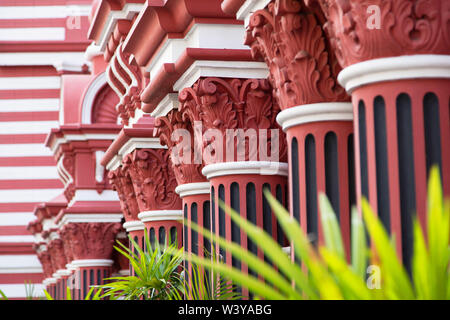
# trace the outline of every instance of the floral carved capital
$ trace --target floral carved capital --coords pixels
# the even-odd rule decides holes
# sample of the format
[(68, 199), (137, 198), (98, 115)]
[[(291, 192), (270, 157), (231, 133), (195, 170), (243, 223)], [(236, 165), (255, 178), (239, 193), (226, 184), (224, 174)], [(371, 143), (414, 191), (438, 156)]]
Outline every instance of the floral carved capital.
[(99, 222), (97, 223), (69, 223), (63, 227), (67, 233), (67, 240), (69, 241), (73, 259), (75, 260), (82, 259), (111, 259), (114, 244), (117, 233), (121, 230), (121, 223), (105, 223)]
[(181, 208), (181, 200), (175, 192), (177, 182), (173, 170), (168, 150), (164, 149), (137, 149), (123, 158), (123, 165), (129, 172), (140, 211), (159, 210), (176, 210)]
[(65, 267), (67, 263), (63, 242), (61, 239), (53, 239), (48, 245), (48, 252), (50, 253), (53, 266), (54, 266), (55, 270), (65, 269)]
[(39, 260), (43, 268), (43, 271), (45, 278), (51, 278), (53, 273), (57, 270), (53, 268), (51, 257), (49, 252), (47, 251), (42, 251), (38, 253), (37, 254), (38, 260)]
[[(228, 141), (227, 131), (239, 129), (245, 131), (253, 129), (257, 136), (257, 141), (251, 143), (259, 147), (260, 139), (259, 135), (260, 131), (265, 131), (269, 142), (272, 133), (271, 129), (277, 130), (279, 137), (279, 161), (285, 161), (286, 153), (285, 136), (276, 121), (276, 117), (280, 109), (272, 94), (272, 87), (267, 79), (242, 79), (214, 78), (200, 78), (192, 87), (183, 89), (179, 95), (180, 107), (178, 111), (183, 122), (188, 123), (196, 129), (196, 122), (201, 124), (200, 133), (193, 136), (197, 140), (195, 145), (202, 150), (213, 144), (215, 139), (202, 136), (208, 129), (215, 129), (221, 132), (224, 142), (224, 155), (227, 147), (237, 148), (240, 142)], [(259, 148), (249, 150), (249, 143), (245, 145), (245, 160), (259, 158), (258, 154), (254, 155), (253, 152)]]
[(131, 178), (129, 174), (129, 165), (125, 165), (127, 166), (120, 167), (115, 170), (109, 172), (108, 175), (109, 180), (114, 189), (117, 193), (119, 198), (122, 211), (124, 213), (124, 217), (126, 221), (133, 221), (138, 220), (139, 207), (138, 206)]
[(349, 98), (342, 87), (337, 83), (336, 78), (340, 68), (334, 55), (330, 48), (328, 40), (320, 23), (320, 19), (314, 11), (310, 10), (300, 0), (274, 0), (264, 9), (256, 11), (251, 17), (247, 30), (245, 44), (251, 47), (252, 54), (255, 59), (265, 61), (269, 68), (270, 74), (269, 79), (274, 88), (274, 93), (282, 109), (305, 104), (340, 101), (349, 101)]
[(327, 19), (325, 27), (340, 64), (344, 67), (367, 60), (386, 57), (416, 54), (450, 54), (450, 3), (446, 0), (361, 0), (357, 1), (341, 0), (318, 0)]
[[(203, 166), (202, 164), (195, 163), (194, 158), (195, 151), (194, 136), (193, 128), (191, 123), (182, 119), (182, 114), (176, 110), (171, 110), (166, 116), (157, 118), (155, 124), (156, 130), (156, 134), (160, 139), (161, 144), (167, 146), (170, 153), (179, 151), (176, 157), (183, 158), (185, 151), (190, 153), (190, 163), (184, 163), (180, 161), (176, 162), (172, 160), (172, 166), (178, 185), (197, 182), (205, 182), (206, 178), (201, 173)], [(177, 139), (172, 136), (176, 131), (181, 129), (189, 133), (189, 137), (185, 138), (190, 139), (189, 143), (190, 147), (188, 151), (181, 148), (178, 150), (173, 148), (185, 137)]]

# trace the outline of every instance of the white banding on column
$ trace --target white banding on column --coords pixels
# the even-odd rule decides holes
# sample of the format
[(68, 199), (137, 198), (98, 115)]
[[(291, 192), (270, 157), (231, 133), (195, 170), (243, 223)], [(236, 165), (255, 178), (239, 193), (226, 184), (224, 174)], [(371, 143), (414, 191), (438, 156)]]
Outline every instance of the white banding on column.
[(180, 185), (175, 188), (175, 192), (182, 198), (191, 195), (210, 194), (210, 183), (208, 182), (199, 182), (195, 183), (189, 183)]
[(142, 222), (157, 221), (165, 221), (169, 220), (182, 221), (183, 219), (183, 214), (182, 210), (154, 210), (150, 211), (146, 211), (139, 213), (138, 217)]
[(375, 59), (362, 62), (351, 65), (345, 68), (339, 73), (338, 78), (339, 83), (344, 87), (349, 94), (356, 88), (372, 83), (387, 81), (406, 79), (431, 78), (450, 78), (450, 55), (441, 55), (429, 54), (427, 55), (412, 55)]
[(241, 161), (239, 162), (226, 162), (222, 163), (210, 164), (204, 167), (201, 173), (206, 176), (208, 179), (219, 176), (239, 175), (248, 174), (269, 175), (273, 175), (288, 176), (288, 164), (283, 162), (257, 161)]
[(276, 119), (279, 125), (282, 126), (283, 131), (286, 131), (288, 128), (307, 123), (325, 121), (353, 121), (353, 110), (351, 102), (327, 102), (325, 103), (321, 103), (309, 104), (291, 107), (284, 110), (279, 113)]

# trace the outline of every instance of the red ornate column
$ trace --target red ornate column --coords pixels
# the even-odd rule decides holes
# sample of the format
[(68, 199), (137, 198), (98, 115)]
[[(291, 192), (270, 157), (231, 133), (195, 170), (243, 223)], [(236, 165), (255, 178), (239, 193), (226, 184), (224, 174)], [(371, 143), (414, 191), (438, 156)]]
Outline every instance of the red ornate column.
[(353, 172), (353, 137), (352, 108), (344, 89), (337, 84), (336, 77), (339, 67), (321, 25), (322, 18), (317, 11), (309, 10), (302, 1), (292, 0), (272, 0), (265, 9), (257, 10), (250, 16), (245, 43), (251, 47), (254, 59), (266, 61), (270, 71), (269, 79), (274, 88), (274, 94), (282, 110), (277, 117), (278, 122), (286, 133), (288, 145), (290, 200), (290, 212), (300, 223), (303, 229), (310, 235), (314, 242), (323, 240), (319, 217), (318, 192), (326, 193), (339, 219), (346, 249), (349, 253), (350, 240), (350, 208), (354, 201)]
[(104, 283), (103, 279), (110, 276), (113, 263), (112, 256), (113, 247), (117, 234), (121, 228), (120, 222), (114, 222), (112, 218), (110, 223), (104, 220), (101, 222), (87, 222), (89, 218), (84, 218), (85, 222), (76, 222), (84, 220), (79, 217), (72, 217), (72, 222), (68, 216), (62, 224), (61, 230), (73, 257), (71, 264), (75, 269), (75, 300), (83, 299), (92, 285), (99, 285)]
[[(110, 182), (114, 189), (118, 194), (120, 201), (122, 211), (124, 215), (125, 222), (123, 227), (130, 237), (142, 248), (144, 248), (144, 224), (138, 219), (139, 209), (131, 178), (129, 172), (129, 166), (122, 166), (114, 170), (109, 171), (108, 176)], [(137, 249), (133, 247), (133, 245), (130, 241), (129, 248), (137, 253)], [(130, 274), (134, 274), (131, 263), (129, 267)]]
[[(210, 256), (212, 251), (211, 244), (209, 240), (200, 235), (190, 227), (191, 221), (211, 231), (210, 190), (210, 184), (201, 172), (203, 165), (202, 163), (194, 163), (194, 133), (191, 123), (182, 119), (182, 114), (176, 110), (172, 110), (166, 116), (157, 118), (155, 125), (157, 129), (156, 134), (160, 139), (162, 145), (166, 145), (171, 155), (172, 168), (176, 179), (177, 185), (175, 191), (182, 199), (183, 216), (187, 223), (183, 223), (183, 247), (185, 252), (202, 256)], [(185, 151), (189, 154), (190, 161), (183, 162), (178, 161), (177, 148), (177, 143), (173, 140), (173, 136), (180, 133), (185, 133), (190, 145)], [(192, 265), (185, 260), (185, 266), (189, 274), (192, 274)]]
[(348, 1), (320, 0), (320, 4), (328, 20), (325, 25), (330, 37), (332, 46), (343, 69), (339, 74), (338, 80), (352, 97), (355, 129), (357, 194), (368, 198), (373, 208), (377, 210), (386, 228), (395, 236), (398, 253), (402, 254), (404, 262), (409, 265), (413, 249), (412, 238), (412, 223), (415, 212), (423, 226), (426, 221), (426, 194), (427, 178), (431, 165), (439, 165), (445, 194), (450, 196), (450, 126), (448, 105), (450, 90), (450, 42), (448, 34), (448, 1), (439, 0), (430, 2), (398, 0), (394, 1)]
[(149, 236), (150, 242), (169, 243), (177, 242), (181, 247), (182, 225), (179, 220), (182, 220), (181, 205), (181, 200), (175, 192), (176, 182), (171, 166), (168, 150), (160, 148), (161, 149), (137, 149), (124, 157), (123, 162), (125, 166), (130, 165), (130, 175), (132, 179), (135, 192), (140, 211), (138, 217), (144, 224)]
[[(263, 189), (270, 189), (273, 195), (285, 204), (287, 185), (287, 163), (285, 163), (285, 147), (284, 138), (275, 120), (279, 108), (272, 98), (272, 89), (267, 80), (222, 78), (201, 78), (190, 88), (186, 88), (181, 91), (179, 97), (181, 104), (179, 110), (184, 121), (190, 123), (194, 128), (194, 149), (201, 154), (196, 156), (204, 166), (202, 173), (211, 183), (211, 224), (212, 232), (229, 240), (237, 243), (263, 258), (262, 252), (258, 251), (256, 245), (248, 241), (247, 237), (231, 220), (219, 206), (219, 199), (238, 212), (243, 217), (260, 226), (284, 245), (284, 240), (269, 206), (263, 195)], [(219, 248), (218, 252), (228, 264), (247, 272), (247, 267), (229, 253)]]

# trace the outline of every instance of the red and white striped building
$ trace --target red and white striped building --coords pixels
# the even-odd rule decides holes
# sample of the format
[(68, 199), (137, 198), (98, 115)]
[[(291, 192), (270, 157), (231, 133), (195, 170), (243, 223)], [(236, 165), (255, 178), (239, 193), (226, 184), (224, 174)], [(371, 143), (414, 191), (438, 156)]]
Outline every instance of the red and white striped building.
[[(57, 298), (64, 298), (63, 288), (70, 284), (76, 298), (82, 298), (90, 285), (100, 283), (112, 273), (129, 274), (128, 265), (112, 253), (112, 242), (129, 234), (141, 244), (145, 232), (153, 241), (168, 242), (177, 240), (188, 253), (201, 254), (211, 243), (182, 223), (184, 217), (242, 246), (264, 260), (263, 252), (235, 225), (219, 206), (220, 199), (273, 236), (282, 246), (289, 247), (264, 196), (263, 189), (267, 189), (286, 206), (315, 242), (323, 242), (318, 209), (318, 192), (326, 193), (338, 216), (348, 254), (350, 242), (350, 208), (366, 196), (391, 234), (395, 234), (396, 248), (408, 266), (412, 250), (412, 218), (415, 213), (425, 225), (427, 172), (433, 163), (440, 166), (445, 195), (450, 196), (450, 39), (448, 31), (450, 8), (447, 1), (391, 0), (164, 0), (40, 0), (2, 0), (0, 12), (0, 289), (13, 298), (24, 298), (24, 279), (43, 285)], [(230, 129), (257, 133), (246, 147), (227, 137)], [(249, 273), (247, 266), (218, 247), (226, 263)], [(177, 133), (189, 133), (188, 146), (179, 154)]]

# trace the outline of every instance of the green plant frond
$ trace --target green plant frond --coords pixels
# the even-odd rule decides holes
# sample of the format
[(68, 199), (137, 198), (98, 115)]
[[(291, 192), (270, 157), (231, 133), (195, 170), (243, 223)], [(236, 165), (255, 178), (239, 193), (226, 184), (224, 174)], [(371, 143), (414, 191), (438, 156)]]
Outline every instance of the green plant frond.
[(2, 290), (0, 290), (0, 294), (1, 298), (0, 300), (8, 300), (7, 296), (6, 296)]
[(392, 298), (397, 299), (413, 299), (414, 297), (413, 289), (407, 273), (401, 262), (399, 260), (395, 250), (392, 245), (386, 231), (380, 221), (372, 210), (369, 204), (364, 197), (362, 200), (362, 209), (364, 220), (381, 262), (381, 267), (385, 279), (384, 283), (387, 288), (386, 289), (387, 294), (392, 295)]
[(429, 255), (428, 254), (424, 236), (419, 222), (415, 219), (413, 224), (414, 240), (414, 253), (412, 261), (412, 272), (416, 296), (419, 299), (428, 299), (432, 298), (432, 292), (430, 289), (431, 280), (430, 277)]
[(367, 264), (368, 252), (366, 242), (366, 235), (363, 222), (356, 208), (353, 206), (351, 213), (351, 252), (351, 258), (353, 271), (362, 279), (366, 276)]
[(256, 278), (252, 276), (244, 274), (239, 270), (223, 263), (219, 262), (213, 263), (212, 261), (193, 255), (186, 257), (187, 260), (200, 264), (207, 268), (221, 273), (229, 278), (234, 282), (244, 284), (245, 282), (245, 287), (256, 294), (259, 294), (271, 300), (283, 300), (286, 298), (276, 290), (265, 284)]
[(429, 175), (428, 190), (428, 230), (429, 262), (430, 271), (433, 276), (431, 284), (433, 288), (432, 290), (435, 294), (435, 299), (442, 299), (446, 297), (449, 259), (448, 248), (450, 228), (450, 214), (444, 202), (439, 170), (436, 166), (431, 168)]
[(43, 289), (45, 295), (47, 300), (54, 300), (52, 296), (48, 293), (46, 289)]
[(349, 296), (344, 296), (345, 299), (371, 300), (373, 297), (370, 290), (368, 289), (363, 277), (361, 277), (353, 271), (351, 265), (348, 265), (345, 260), (333, 251), (330, 251), (328, 248), (322, 247), (320, 249), (321, 258), (322, 257), (333, 274), (337, 278), (339, 287), (341, 288), (341, 292), (345, 294), (346, 292)]
[(319, 193), (319, 200), (320, 214), (325, 242), (326, 247), (340, 257), (340, 258), (345, 259), (345, 255), (344, 246), (342, 241), (342, 237), (338, 221), (337, 221), (335, 213), (329, 201), (323, 193)]
[[(287, 295), (292, 298), (296, 298), (300, 299), (301, 295), (292, 288), (291, 283), (287, 281), (270, 265), (266, 263), (250, 252), (244, 249), (239, 245), (233, 242), (229, 242), (224, 238), (212, 236), (206, 231), (191, 221), (191, 228), (206, 237), (210, 237), (211, 241), (218, 242), (220, 246), (229, 251), (252, 269), (259, 273), (263, 278), (275, 285)], [(284, 270), (289, 268), (285, 266), (281, 267), (282, 263), (292, 266), (292, 264), (289, 259), (276, 242), (275, 242), (260, 229), (243, 219), (235, 221), (248, 235), (255, 243), (259, 243), (263, 248), (267, 249), (265, 251), (272, 260)], [(231, 208), (229, 214), (234, 214)], [(298, 267), (299, 273), (303, 272)], [(290, 268), (291, 272), (294, 268)], [(224, 209), (228, 210), (229, 208)]]

